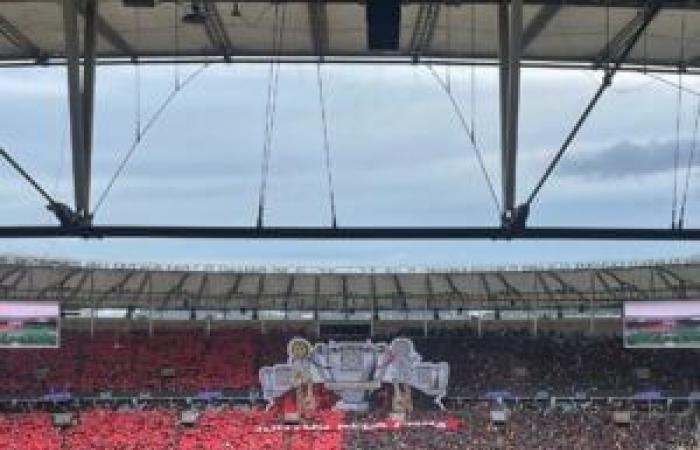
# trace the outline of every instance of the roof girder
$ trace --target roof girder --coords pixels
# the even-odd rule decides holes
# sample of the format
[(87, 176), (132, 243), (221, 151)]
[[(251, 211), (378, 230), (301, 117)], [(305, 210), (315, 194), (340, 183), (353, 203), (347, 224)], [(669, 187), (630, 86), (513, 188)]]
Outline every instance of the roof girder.
[(566, 281), (557, 273), (549, 270), (546, 274), (547, 274), (559, 284), (563, 292), (569, 292), (573, 293), (578, 296), (580, 301), (589, 301), (591, 298), (587, 298), (585, 294), (571, 284)]
[(524, 30), (522, 36), (522, 52), (524, 53), (530, 45), (542, 32), (547, 26), (556, 16), (560, 12), (563, 5), (556, 3), (544, 3), (537, 13), (530, 21), (528, 25)]
[(0, 14), (0, 36), (4, 36), (7, 41), (18, 49), (23, 50), (34, 57), (38, 63), (42, 63), (47, 57), (46, 53), (35, 43), (21, 31), (9, 20)]
[(409, 51), (417, 62), (424, 50), (428, 48), (433, 39), (440, 10), (440, 3), (420, 3), (409, 44)]
[[(462, 306), (466, 306), (468, 302), (467, 296), (462, 290), (458, 289), (452, 277), (448, 272), (444, 276), (446, 280), (452, 294), (458, 296), (462, 302)], [(451, 300), (450, 303), (451, 305)]]
[(205, 18), (205, 31), (212, 45), (212, 48), (223, 53), (225, 61), (230, 58), (232, 50), (232, 44), (231, 39), (227, 31), (219, 10), (217, 4), (213, 2), (204, 2)]
[[(236, 274), (236, 275), (232, 282), (231, 286), (224, 295), (224, 305), (228, 306), (233, 302), (234, 298), (238, 297), (241, 280), (244, 274)], [(242, 301), (239, 301), (238, 308), (243, 308)]]
[(314, 1), (308, 3), (308, 17), (312, 43), (315, 54), (319, 55), (320, 60), (323, 60), (328, 51), (329, 39), (327, 4), (323, 0)]
[(50, 283), (43, 287), (37, 294), (37, 298), (44, 298), (50, 291), (63, 290), (66, 283), (74, 277), (82, 272), (82, 269), (74, 269), (69, 272), (54, 283)]

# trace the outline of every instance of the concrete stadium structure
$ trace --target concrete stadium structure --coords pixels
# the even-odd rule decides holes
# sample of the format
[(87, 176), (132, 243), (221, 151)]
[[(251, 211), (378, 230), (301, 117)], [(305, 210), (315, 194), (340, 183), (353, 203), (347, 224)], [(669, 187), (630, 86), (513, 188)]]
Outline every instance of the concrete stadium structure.
[(437, 271), (424, 269), (398, 270), (382, 270), (338, 269), (333, 271), (309, 269), (237, 269), (219, 266), (170, 266), (106, 265), (16, 257), (5, 257), (0, 260), (0, 299), (59, 301), (68, 316), (118, 319), (141, 317), (180, 320), (192, 319), (283, 321), (338, 321), (415, 321), (468, 320), (477, 316), (483, 319), (520, 320), (538, 317), (556, 319), (618, 318), (623, 300), (691, 299), (700, 297), (700, 263), (693, 261), (652, 262), (624, 265), (582, 265), (575, 267), (538, 267)]

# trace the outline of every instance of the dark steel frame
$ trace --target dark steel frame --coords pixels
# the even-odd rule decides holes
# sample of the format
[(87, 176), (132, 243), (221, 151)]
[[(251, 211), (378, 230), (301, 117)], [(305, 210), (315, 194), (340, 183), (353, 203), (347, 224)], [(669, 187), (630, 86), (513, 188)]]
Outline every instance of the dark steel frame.
[[(651, 22), (662, 7), (687, 7), (693, 2), (650, 0), (619, 0), (606, 3), (601, 0), (573, 0), (576, 5), (601, 6), (621, 6), (642, 8), (625, 29), (624, 45), (611, 60), (590, 62), (570, 61), (553, 62), (524, 60), (519, 53), (507, 49), (521, 48), (522, 19), (519, 8), (511, 12), (514, 18), (509, 34), (501, 36), (501, 57), (450, 59), (449, 55), (398, 55), (381, 58), (364, 58), (353, 55), (326, 55), (278, 57), (242, 56), (232, 57), (227, 50), (226, 36), (219, 34), (215, 54), (181, 55), (177, 58), (153, 56), (119, 58), (98, 57), (95, 50), (98, 33), (104, 34), (105, 26), (99, 22), (98, 0), (90, 0), (85, 4), (78, 0), (65, 0), (63, 4), (66, 42), (66, 57), (16, 60), (0, 60), (0, 67), (43, 65), (67, 65), (74, 169), (75, 211), (43, 194), (62, 226), (14, 226), (0, 227), (0, 238), (189, 238), (212, 239), (324, 239), (453, 240), (476, 239), (507, 240), (511, 239), (626, 240), (700, 240), (700, 229), (560, 227), (527, 227), (526, 221), (530, 203), (607, 86), (617, 70), (633, 70), (645, 72), (679, 70), (670, 63), (668, 67), (627, 64), (627, 56), (646, 27)], [(196, 62), (241, 63), (267, 62), (271, 60), (293, 63), (382, 64), (457, 64), (508, 67), (515, 69), (506, 73), (510, 88), (501, 90), (501, 100), (510, 104), (509, 112), (502, 119), (503, 136), (509, 135), (504, 152), (510, 162), (503, 170), (504, 188), (504, 220), (500, 226), (481, 227), (234, 227), (150, 226), (93, 225), (89, 209), (90, 193), (93, 101), (95, 66), (102, 64), (142, 63), (147, 64)], [(514, 209), (515, 193), (515, 137), (517, 133), (517, 101), (520, 67), (592, 69), (604, 69), (606, 73), (604, 82), (526, 203), (527, 208)], [(547, 22), (556, 11), (557, 2), (552, 2), (540, 20)], [(316, 29), (317, 47), (322, 48), (323, 33)], [(86, 25), (82, 31), (77, 26), (79, 14), (84, 17)], [(427, 0), (419, 3), (431, 4), (452, 3), (446, 0)], [(458, 1), (454, 3), (497, 3), (498, 0), (474, 1)], [(320, 0), (320, 4), (345, 2), (350, 0)], [(314, 4), (311, 0), (289, 0), (295, 2)], [(31, 179), (20, 167), (19, 172), (32, 183)], [(538, 33), (536, 28), (525, 33)], [(207, 3), (223, 3), (206, 0)], [(81, 52), (81, 40), (85, 43)], [(517, 31), (511, 40), (513, 30)]]
[(63, 227), (59, 226), (8, 226), (0, 227), (0, 238), (81, 238), (90, 239), (113, 238), (174, 238), (197, 239), (256, 239), (335, 240), (460, 240), (479, 239), (502, 240), (520, 239), (531, 240), (585, 240), (700, 241), (700, 229), (573, 227), (529, 227), (516, 231), (501, 227), (375, 227), (371, 226), (355, 227), (234, 227), (119, 225), (98, 225), (94, 226)]

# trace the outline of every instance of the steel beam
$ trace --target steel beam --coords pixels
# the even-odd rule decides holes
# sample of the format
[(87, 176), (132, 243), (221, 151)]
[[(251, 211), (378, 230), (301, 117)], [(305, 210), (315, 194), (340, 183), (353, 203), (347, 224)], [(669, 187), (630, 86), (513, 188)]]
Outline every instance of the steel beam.
[(133, 277), (141, 273), (135, 270), (128, 273), (120, 280), (115, 283), (102, 293), (99, 299), (94, 302), (94, 306), (98, 307), (112, 294), (116, 293), (120, 293)]
[(375, 275), (374, 273), (369, 274), (370, 284), (370, 289), (371, 303), (373, 318), (378, 315), (378, 304), (377, 291)]
[(47, 56), (46, 52), (42, 51), (31, 39), (22, 32), (9, 20), (0, 14), (0, 35), (5, 37), (4, 38), (18, 49), (32, 56), (36, 62), (41, 63), (46, 60)]
[(288, 298), (292, 297), (294, 293), (295, 279), (296, 278), (294, 274), (290, 274), (289, 277), (286, 288), (285, 292), (285, 296)]
[(347, 276), (345, 275), (341, 275), (341, 280), (342, 302), (342, 306), (341, 310), (344, 312), (348, 312), (348, 297)]
[(629, 44), (630, 40), (638, 41), (634, 36), (640, 28), (644, 26), (647, 19), (645, 7), (639, 12), (614, 35), (606, 44), (604, 48), (600, 50), (594, 60), (599, 65), (605, 65), (615, 63), (621, 56), (621, 54)]
[(615, 291), (607, 280), (603, 277), (601, 272), (600, 271), (596, 271), (595, 273), (595, 277), (601, 284), (610, 297), (615, 297)]
[(232, 45), (231, 40), (226, 30), (226, 28), (217, 6), (214, 2), (205, 2), (203, 6), (205, 14), (205, 21), (204, 23), (205, 31), (211, 43), (214, 50), (223, 53), (226, 60), (231, 57)]
[(429, 272), (425, 274), (425, 279), (426, 299), (425, 304), (427, 309), (435, 306), (436, 301), (435, 300), (435, 292), (433, 284), (430, 277), (431, 275)]
[(314, 320), (318, 320), (318, 308), (321, 301), (321, 275), (314, 275)]
[(83, 223), (90, 223), (90, 185), (93, 113), (96, 57), (96, 28), (97, 0), (87, 0), (85, 7), (85, 23), (83, 40), (84, 44), (84, 63), (81, 65), (81, 40), (78, 24), (78, 6), (79, 0), (65, 0), (63, 4), (64, 25), (67, 68), (70, 123), (72, 151), (75, 204), (76, 213)]
[(657, 266), (659, 267), (654, 267), (655, 271), (659, 273), (669, 277), (673, 279), (677, 282), (676, 289), (686, 289), (689, 287), (694, 288), (696, 285), (696, 283), (682, 277), (676, 273), (671, 270), (667, 269), (668, 268)]
[[(172, 52), (158, 55), (152, 54), (138, 56), (138, 63), (143, 66), (203, 64), (212, 65), (234, 63), (241, 64), (267, 64), (271, 62), (300, 65), (320, 63), (343, 65), (405, 65), (413, 63), (413, 58), (405, 53), (378, 56), (348, 53), (328, 55), (322, 60), (312, 54), (276, 57), (251, 53), (245, 54), (239, 53), (227, 59), (219, 55), (203, 55), (192, 52), (182, 53), (177, 57), (173, 57)], [(468, 56), (443, 53), (433, 53), (422, 56), (421, 63), (428, 65), (439, 65), (465, 67), (477, 66), (482, 67), (499, 67), (499, 60), (494, 56)], [(529, 69), (562, 70), (598, 70), (592, 59), (549, 60), (535, 59), (530, 60), (523, 58), (520, 67)], [(618, 71), (646, 74), (663, 74), (678, 75), (678, 63), (653, 63), (638, 61), (627, 61)], [(16, 57), (0, 56), (0, 69), (9, 68), (33, 68), (37, 65), (35, 60), (24, 57)], [(121, 55), (101, 55), (96, 64), (104, 67), (132, 65), (135, 59)], [(62, 57), (52, 57), (43, 62), (42, 67), (66, 66), (66, 59)], [(687, 75), (700, 75), (700, 59), (684, 68)]]
[[(641, 7), (645, 2), (645, 0), (607, 0), (604, 2), (600, 0), (558, 0), (568, 6), (581, 6), (602, 8), (608, 6), (613, 7), (636, 8)], [(482, 5), (492, 5), (503, 0), (401, 0), (402, 5), (411, 5), (427, 3), (430, 4), (442, 4), (454, 6), (459, 5), (469, 5), (473, 4)], [(663, 0), (669, 7), (692, 10), (700, 8), (700, 4), (696, 1), (680, 0)], [(204, 3), (238, 3), (245, 4), (249, 3), (262, 4), (271, 4), (270, 0), (265, 1), (259, 0), (198, 0)], [(332, 4), (350, 4), (355, 5), (359, 2), (356, 0), (321, 0), (325, 3)], [(304, 4), (319, 1), (317, 0), (278, 0), (279, 3)], [(528, 5), (539, 5), (550, 4), (557, 0), (528, 0)], [(171, 3), (180, 2), (183, 0), (159, 0), (158, 3)], [(16, 2), (36, 2), (37, 0), (12, 0)], [(39, 0), (40, 1), (49, 2), (54, 0)]]
[(256, 309), (261, 309), (261, 305), (265, 290), (265, 277), (266, 277), (265, 273), (261, 273), (258, 278), (258, 285), (256, 297), (256, 305), (253, 307)]
[(170, 303), (173, 298), (178, 294), (182, 296), (183, 292), (184, 285), (193, 274), (194, 273), (188, 272), (183, 272), (176, 284), (169, 289), (165, 294), (160, 305), (160, 309), (165, 309)]
[[(453, 296), (457, 296), (461, 301), (461, 307), (465, 307), (469, 304), (469, 299), (467, 295), (460, 289), (456, 285), (452, 277), (449, 273), (445, 273), (444, 276), (447, 283)], [(449, 302), (449, 307), (452, 308), (452, 301)]]
[(31, 282), (32, 278), (31, 276), (32, 272), (31, 270), (24, 270), (20, 272), (19, 276), (15, 278), (9, 287), (12, 292), (16, 291), (20, 287), (19, 286), (25, 279), (29, 278), (30, 282), (30, 287), (32, 284)]
[(393, 274), (393, 280), (395, 285), (397, 297), (401, 300), (404, 311), (408, 309), (407, 298), (405, 291), (404, 291), (399, 278), (397, 274)]
[(314, 291), (313, 295), (314, 313), (314, 319), (318, 319), (318, 313), (320, 301), (320, 275), (314, 275)]
[(83, 214), (88, 208), (84, 194), (84, 139), (82, 131), (82, 100), (80, 57), (80, 38), (78, 28), (77, 0), (64, 0), (63, 6), (65, 41), (67, 64), (69, 107), (73, 168), (74, 190), (76, 210), (79, 214)]
[[(209, 280), (209, 274), (205, 273), (203, 273), (197, 293), (196, 297), (197, 299), (197, 305), (201, 308), (202, 303), (202, 299), (207, 288), (208, 288)], [(211, 305), (208, 306), (211, 307)]]
[(70, 292), (66, 299), (71, 302), (72, 300), (78, 298), (79, 293), (83, 288), (91, 276), (93, 271), (86, 271), (78, 282)]
[(421, 3), (417, 13), (409, 45), (410, 52), (413, 56), (415, 61), (417, 62), (425, 49), (429, 47), (433, 39), (439, 15), (440, 7), (440, 3)]
[[(95, 26), (98, 34), (114, 48), (123, 53), (129, 55), (130, 58), (135, 58), (137, 53), (119, 32), (103, 17), (98, 12), (94, 17)], [(78, 13), (87, 19), (86, 6), (81, 3), (83, 2), (78, 2), (77, 7)], [(58, 4), (62, 3), (62, 0), (55, 0)]]
[(500, 136), (501, 158), (502, 192), (502, 212), (508, 210), (506, 190), (506, 185), (505, 174), (508, 173), (505, 156), (508, 150), (508, 110), (509, 104), (508, 100), (509, 70), (509, 52), (510, 48), (509, 43), (509, 6), (504, 0), (499, 3), (498, 12), (499, 74), (499, 97), (500, 119)]
[(314, 54), (318, 57), (320, 62), (324, 60), (329, 48), (329, 33), (328, 26), (327, 3), (319, 0), (308, 4), (308, 18), (311, 35), (312, 46), (314, 50)]
[(82, 272), (82, 269), (78, 269), (70, 271), (59, 280), (54, 283), (50, 283), (39, 290), (37, 294), (37, 298), (45, 298), (49, 292), (54, 291), (60, 291), (64, 289), (66, 283), (72, 278)]
[(500, 67), (499, 74), (499, 85), (501, 129), (501, 169), (503, 226), (511, 226), (515, 216), (515, 205), (517, 181), (517, 159), (520, 69), (520, 58), (522, 47), (523, 22), (522, 9), (522, 0), (512, 0), (509, 5), (504, 1), (499, 4), (498, 13), (499, 48)]
[(600, 86), (576, 122), (529, 196), (525, 203), (519, 207), (529, 211), (530, 206), (548, 178), (554, 170), (603, 94), (612, 83), (615, 76), (620, 68), (626, 61), (628, 56), (646, 29), (659, 13), (664, 3), (660, 0), (647, 0), (644, 5), (625, 28), (631, 30), (625, 32), (624, 37), (620, 38), (620, 43), (606, 52), (612, 56), (606, 62), (605, 73)]
[(510, 295), (514, 295), (520, 298), (523, 296), (520, 290), (519, 290), (512, 285), (502, 273), (496, 272), (494, 275), (496, 276), (504, 287), (507, 294)]
[(664, 228), (544, 227), (529, 227), (515, 233), (501, 227), (340, 227), (336, 228), (322, 227), (266, 227), (262, 229), (254, 227), (149, 226), (99, 226), (80, 226), (68, 228), (53, 226), (0, 226), (0, 239), (15, 238), (157, 238), (200, 239), (283, 239), (306, 240), (509, 240), (517, 239), (536, 240), (621, 240), (644, 241), (700, 241), (700, 228), (690, 228), (679, 230)]
[(539, 285), (548, 297), (551, 302), (555, 299), (554, 293), (548, 284), (542, 273), (538, 272), (534, 272), (536, 281), (535, 285), (539, 284)]
[(515, 206), (517, 181), (517, 158), (519, 115), (520, 81), (520, 59), (522, 44), (522, 30), (523, 26), (522, 9), (522, 0), (511, 0), (509, 35), (508, 68), (507, 112), (506, 131), (507, 136), (506, 140), (507, 146), (503, 158), (505, 162), (505, 171), (502, 175), (503, 179), (503, 207), (504, 213), (512, 212)]
[[(231, 305), (233, 302), (234, 298), (238, 297), (239, 292), (239, 288), (243, 275), (241, 274), (237, 274), (230, 287), (224, 295), (225, 308), (230, 309)], [(238, 302), (238, 308), (243, 308), (241, 301)]]
[(650, 268), (651, 274), (652, 283), (655, 278), (660, 279), (666, 288), (668, 290), (672, 292), (677, 292), (679, 289), (679, 285), (673, 283), (668, 279), (669, 275), (665, 273), (657, 268)]
[(489, 301), (494, 300), (494, 296), (489, 283), (486, 277), (486, 273), (480, 273), (477, 275), (481, 283), (485, 293), (487, 301)]
[(5, 282), (12, 277), (26, 269), (24, 267), (18, 266), (16, 267), (11, 268), (1, 275), (0, 276), (0, 286), (4, 285)]
[[(294, 274), (290, 274), (287, 283), (284, 300), (284, 311), (287, 311), (289, 308), (289, 301), (293, 294), (294, 286), (295, 282), (295, 278)], [(301, 309), (303, 308), (298, 308)]]
[(601, 271), (611, 278), (617, 283), (619, 287), (619, 291), (635, 292), (641, 297), (648, 298), (648, 295), (638, 286), (628, 281), (624, 280), (618, 275), (613, 271), (605, 269)]
[(139, 304), (141, 304), (141, 300), (143, 296), (146, 292), (147, 288), (149, 288), (149, 299), (151, 314), (152, 312), (152, 301), (150, 301), (152, 298), (152, 281), (153, 273), (149, 272), (144, 275), (137, 289), (134, 293), (134, 299), (138, 299)]
[(84, 161), (84, 180), (83, 193), (86, 211), (85, 218), (89, 214), (93, 140), (94, 106), (96, 71), (97, 34), (97, 0), (86, 0), (83, 13), (84, 19), (84, 44), (82, 100), (82, 126)]
[[(569, 283), (564, 280), (560, 275), (555, 272), (546, 272), (549, 276), (553, 278), (559, 285), (561, 289), (562, 293), (572, 293), (578, 296), (580, 301), (587, 301), (591, 299), (586, 297), (586, 295), (578, 289)], [(544, 280), (544, 277), (541, 278)]]
[(563, 4), (553, 3), (547, 3), (541, 6), (538, 12), (530, 21), (527, 27), (522, 34), (522, 41), (521, 52), (525, 53), (530, 44), (535, 40), (561, 10)]

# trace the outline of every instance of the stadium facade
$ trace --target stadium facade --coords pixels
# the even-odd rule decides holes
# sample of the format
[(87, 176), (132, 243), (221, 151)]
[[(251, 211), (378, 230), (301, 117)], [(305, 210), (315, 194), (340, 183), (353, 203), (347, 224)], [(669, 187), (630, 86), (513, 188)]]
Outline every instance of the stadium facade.
[(324, 270), (293, 268), (234, 268), (218, 266), (111, 265), (8, 256), (0, 260), (0, 296), (7, 300), (40, 300), (61, 302), (65, 325), (88, 321), (131, 319), (161, 321), (266, 322), (268, 326), (278, 322), (318, 323), (323, 322), (386, 323), (424, 323), (449, 325), (466, 321), (536, 322), (541, 319), (562, 324), (572, 322), (586, 328), (605, 325), (607, 329), (619, 325), (623, 301), (629, 300), (662, 300), (699, 298), (700, 263), (691, 260), (657, 261), (625, 264), (477, 269), (431, 270), (350, 269)]

